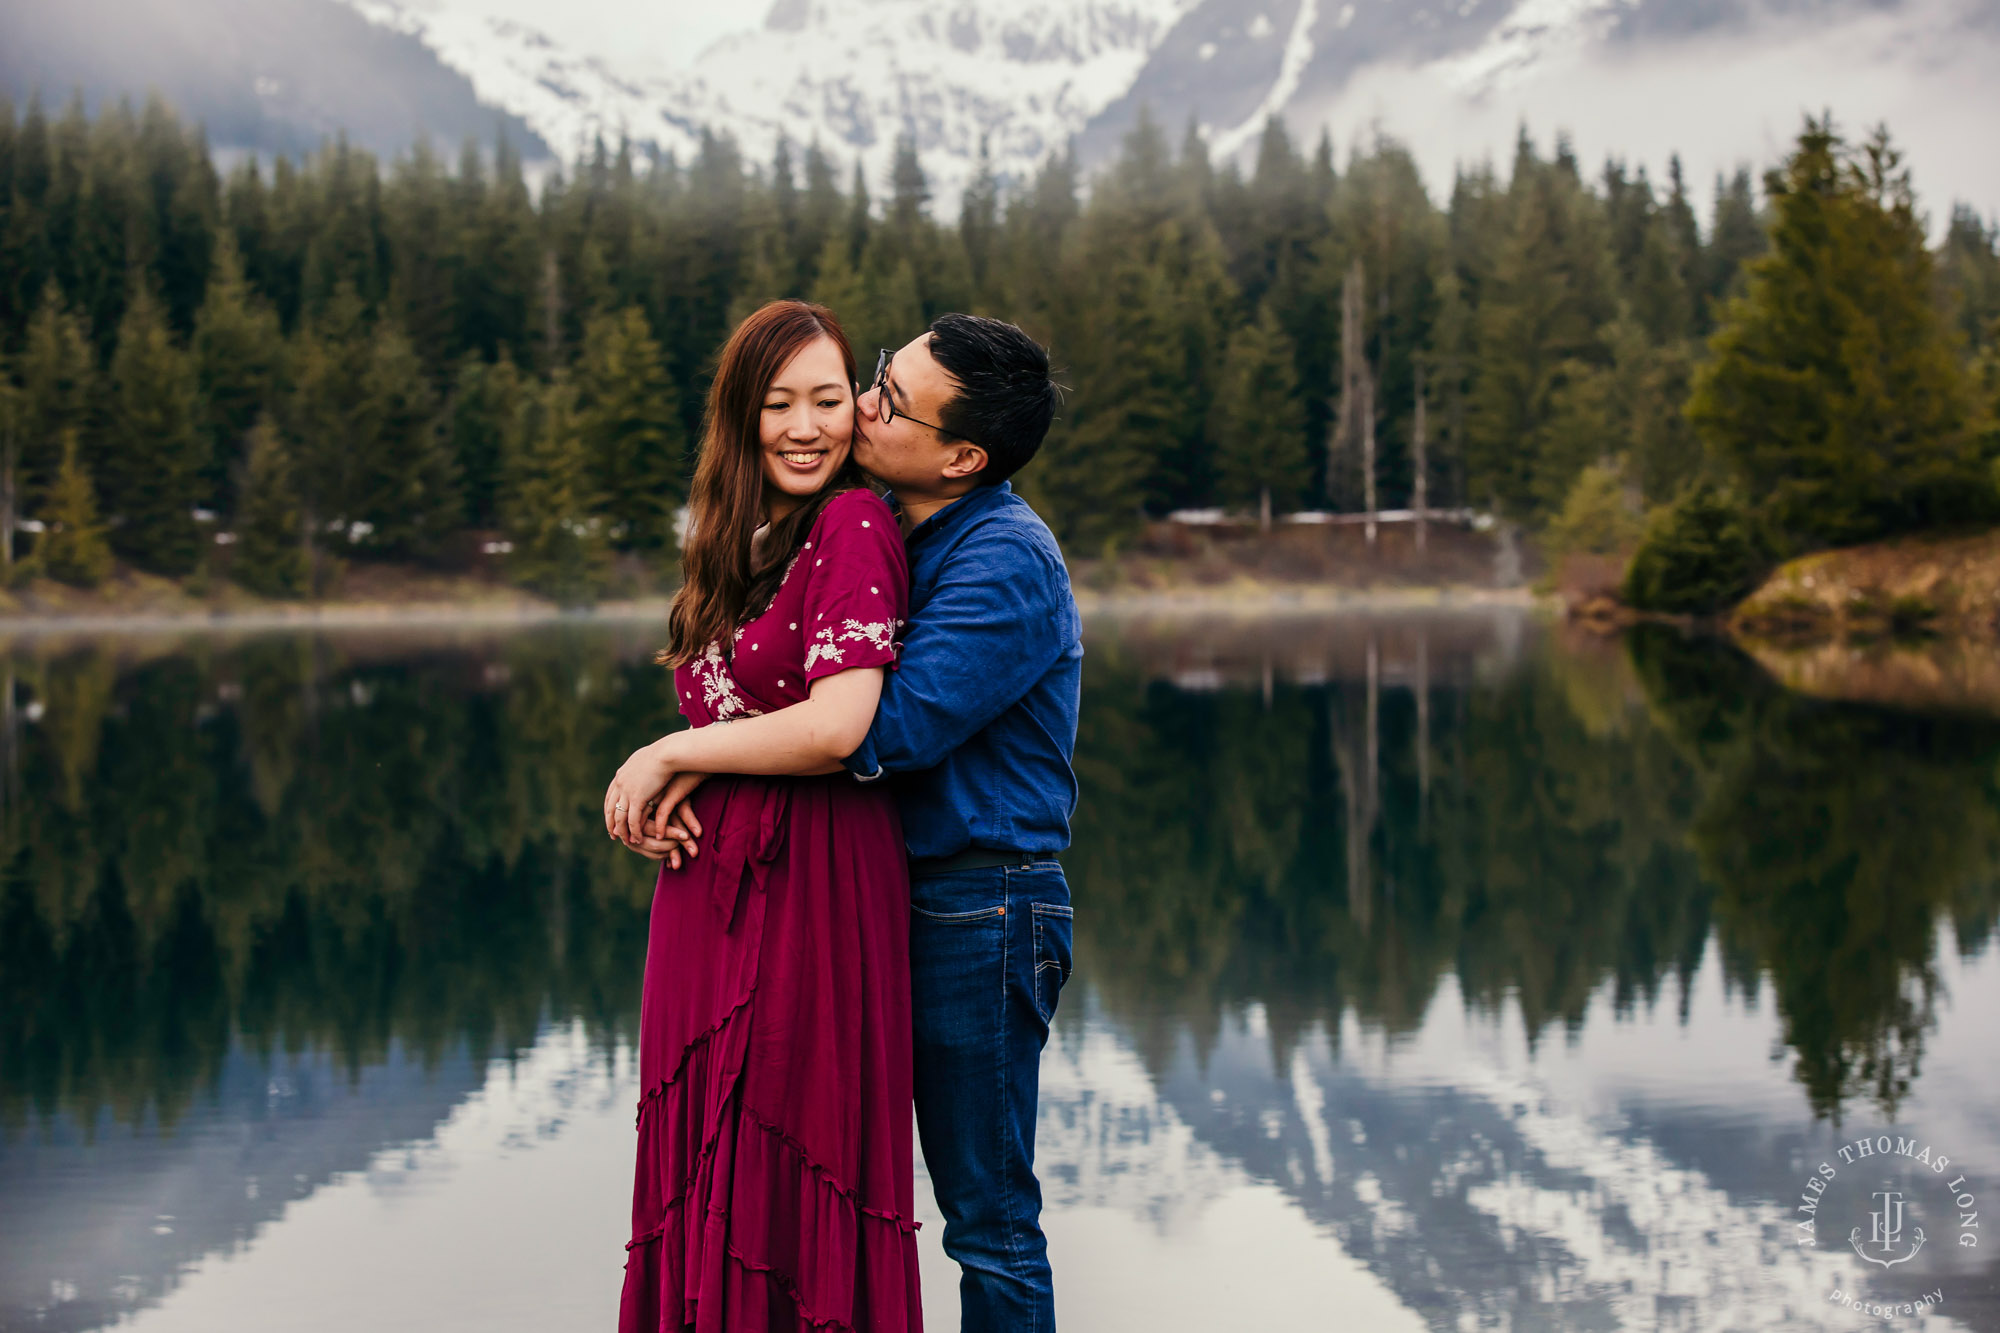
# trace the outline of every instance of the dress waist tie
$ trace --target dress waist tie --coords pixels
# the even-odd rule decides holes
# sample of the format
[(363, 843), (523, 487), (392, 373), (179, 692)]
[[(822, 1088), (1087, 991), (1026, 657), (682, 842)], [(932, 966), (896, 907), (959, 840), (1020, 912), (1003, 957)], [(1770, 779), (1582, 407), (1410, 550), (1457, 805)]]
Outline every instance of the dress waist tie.
[(731, 928), (746, 885), (764, 892), (770, 869), (785, 845), (786, 817), (794, 783), (746, 778), (732, 783), (715, 815), (718, 833), (710, 853), (715, 857), (711, 883), (711, 899), (725, 933)]

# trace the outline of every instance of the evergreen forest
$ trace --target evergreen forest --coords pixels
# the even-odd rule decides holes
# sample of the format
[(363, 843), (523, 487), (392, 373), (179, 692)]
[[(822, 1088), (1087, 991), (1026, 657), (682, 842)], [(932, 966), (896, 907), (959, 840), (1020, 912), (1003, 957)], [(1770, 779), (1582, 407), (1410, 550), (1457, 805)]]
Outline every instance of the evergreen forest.
[(447, 156), (424, 144), (390, 164), (339, 140), (306, 157), (217, 168), (201, 130), (158, 101), (86, 112), (0, 104), (0, 555), (9, 575), (94, 584), (119, 563), (168, 577), (227, 576), (269, 597), (312, 594), (346, 561), (463, 565), (481, 553), (503, 555), (515, 580), (567, 602), (599, 596), (620, 569), (671, 579), (678, 515), (712, 360), (733, 321), (774, 296), (805, 295), (838, 311), (865, 366), (949, 309), (1013, 319), (1052, 347), (1068, 396), (1042, 456), (1018, 481), (1076, 556), (1116, 553), (1152, 516), (1210, 506), (1269, 517), (1305, 509), (1471, 508), (1575, 548), (1654, 547), (1663, 605), (1691, 566), (1720, 587), (1789, 550), (1995, 518), (2000, 388), (2000, 230), (1967, 207), (1954, 208), (1938, 244), (1886, 130), (1850, 142), (1828, 121), (1807, 119), (1793, 154), (1757, 182), (1747, 168), (1717, 182), (1704, 218), (1676, 159), (1663, 180), (1521, 134), (1511, 163), (1467, 165), (1435, 200), (1406, 148), (1378, 134), (1341, 158), (1329, 134), (1303, 145), (1272, 120), (1247, 166), (1215, 162), (1193, 129), (1179, 140), (1142, 115), (1114, 160), (1089, 177), (1063, 152), (1023, 182), (981, 173), (953, 208), (938, 208), (909, 141), (882, 182), (815, 145), (784, 145), (765, 163), (712, 136), (689, 162), (608, 144), (537, 181), (505, 139)]

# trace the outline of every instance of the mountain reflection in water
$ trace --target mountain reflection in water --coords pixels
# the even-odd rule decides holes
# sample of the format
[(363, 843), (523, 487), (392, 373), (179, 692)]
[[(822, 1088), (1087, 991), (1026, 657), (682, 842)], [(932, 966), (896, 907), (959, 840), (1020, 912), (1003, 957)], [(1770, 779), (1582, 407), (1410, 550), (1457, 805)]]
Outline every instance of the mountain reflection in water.
[[(1514, 611), (1211, 623), (1092, 622), (1078, 763), (1076, 974), (1046, 1060), (1041, 1159), (1068, 1327), (1850, 1327), (1825, 1294), (1860, 1279), (1844, 1250), (1797, 1251), (1787, 1213), (1800, 1180), (1845, 1136), (1892, 1123), (1949, 1143), (1972, 1174), (2000, 1180), (1992, 938), (2000, 905), (2000, 723), (1799, 699), (1728, 649), (1662, 632), (1575, 642)], [(0, 653), (6, 882), (0, 889), (0, 1329), (98, 1329), (138, 1312), (141, 1329), (451, 1325), (469, 1280), (486, 1285), (480, 1327), (581, 1325), (610, 1317), (629, 1168), (630, 1063), (651, 876), (594, 819), (604, 776), (672, 711), (646, 628), (582, 627), (504, 634), (23, 641)], [(1946, 1287), (1939, 1327), (2000, 1325), (2000, 1286), (1991, 1257), (1939, 1247), (1875, 1297)], [(923, 1236), (932, 1324), (949, 1328), (953, 1286), (934, 1215)], [(561, 1231), (563, 1264), (495, 1256)], [(436, 1247), (417, 1277), (390, 1248)], [(257, 1293), (292, 1292), (276, 1319)]]

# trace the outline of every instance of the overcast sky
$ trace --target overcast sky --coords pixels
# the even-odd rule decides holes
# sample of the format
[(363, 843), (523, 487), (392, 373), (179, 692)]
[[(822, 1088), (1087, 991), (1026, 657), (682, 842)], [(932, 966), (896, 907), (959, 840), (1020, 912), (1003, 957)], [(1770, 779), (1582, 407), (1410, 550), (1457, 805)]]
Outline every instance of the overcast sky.
[(1504, 174), (1518, 126), (1525, 121), (1547, 153), (1558, 128), (1569, 132), (1586, 170), (1595, 173), (1609, 152), (1646, 165), (1656, 181), (1664, 180), (1667, 159), (1678, 150), (1705, 211), (1714, 174), (1743, 162), (1758, 170), (1778, 162), (1790, 148), (1806, 111), (1830, 110), (1851, 139), (1884, 120), (1904, 151), (1934, 235), (1942, 232), (1954, 200), (1970, 202), (1989, 218), (2000, 216), (2000, 152), (1991, 140), (2000, 105), (2000, 24), (1975, 22), (1957, 0), (1920, 0), (1899, 10), (1858, 15), (1836, 24), (1820, 23), (1608, 53), (1601, 49), (1577, 63), (1541, 68), (1474, 99), (1455, 91), (1449, 65), (1368, 70), (1329, 104), (1296, 109), (1294, 124), (1314, 135), (1325, 122), (1344, 146), (1374, 122), (1411, 145), (1441, 200), (1456, 162), (1491, 157)]

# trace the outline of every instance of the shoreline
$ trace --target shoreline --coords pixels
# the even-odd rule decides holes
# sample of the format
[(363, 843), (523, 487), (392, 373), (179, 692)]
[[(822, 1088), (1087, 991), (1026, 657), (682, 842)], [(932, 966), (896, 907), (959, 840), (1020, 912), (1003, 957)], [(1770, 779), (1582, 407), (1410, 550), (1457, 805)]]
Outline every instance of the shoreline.
[[(116, 634), (353, 630), (508, 629), (554, 624), (628, 624), (665, 623), (670, 599), (646, 598), (572, 609), (525, 601), (495, 604), (435, 603), (349, 603), (241, 608), (0, 615), (0, 639), (101, 633)], [(1369, 589), (1326, 585), (1269, 585), (1264, 584), (1113, 592), (1077, 588), (1077, 607), (1084, 617), (1127, 617), (1161, 615), (1261, 618), (1357, 611), (1548, 609), (1558, 603), (1525, 587), (1509, 589), (1438, 586)]]

